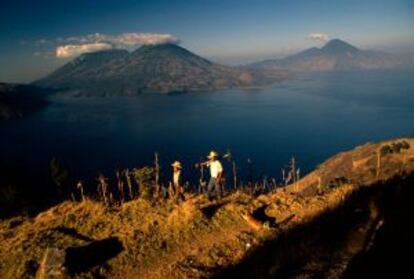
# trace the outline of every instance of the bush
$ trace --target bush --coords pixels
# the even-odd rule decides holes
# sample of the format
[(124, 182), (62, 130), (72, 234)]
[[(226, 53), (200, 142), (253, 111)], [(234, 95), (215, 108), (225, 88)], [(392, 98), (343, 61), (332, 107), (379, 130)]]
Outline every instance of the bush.
[(345, 177), (337, 177), (330, 181), (327, 186), (328, 189), (334, 189), (339, 187), (345, 184), (349, 183), (349, 179)]
[(383, 156), (389, 154), (395, 153), (399, 153), (403, 150), (405, 149), (409, 149), (410, 147), (409, 143), (405, 141), (400, 141), (402, 142), (396, 142), (389, 145), (386, 145), (381, 148), (380, 153)]
[(140, 196), (147, 199), (151, 199), (153, 194), (153, 186), (155, 182), (155, 173), (154, 168), (150, 167), (143, 167), (141, 168), (136, 168), (132, 170), (132, 174), (138, 187), (138, 192)]

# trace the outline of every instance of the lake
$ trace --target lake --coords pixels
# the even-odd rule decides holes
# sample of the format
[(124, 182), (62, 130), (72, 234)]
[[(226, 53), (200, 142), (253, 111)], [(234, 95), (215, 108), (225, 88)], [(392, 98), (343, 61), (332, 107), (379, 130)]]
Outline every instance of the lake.
[[(247, 90), (237, 89), (177, 95), (144, 95), (136, 97), (92, 98), (76, 98), (63, 95), (53, 97), (51, 106), (24, 119), (0, 123), (0, 166), (4, 169), (10, 166), (15, 166), (25, 170), (47, 174), (48, 164), (52, 157), (58, 158), (68, 170), (73, 179), (94, 179), (99, 171), (110, 176), (117, 167), (133, 167), (152, 164), (154, 151), (160, 154), (164, 181), (170, 177), (170, 163), (174, 160), (180, 160), (184, 165), (184, 180), (196, 181), (198, 173), (193, 167), (196, 162), (203, 160), (212, 148), (222, 153), (230, 150), (241, 174), (241, 179), (246, 180), (248, 158), (252, 161), (254, 178), (258, 180), (264, 175), (275, 177), (280, 181), (281, 169), (287, 164), (291, 157), (295, 157), (303, 174), (310, 171), (332, 155), (366, 142), (414, 135), (414, 70), (382, 70), (373, 71), (334, 72), (302, 75), (293, 80), (280, 83), (268, 88)], [(231, 171), (231, 164), (225, 161), (224, 165), (227, 172)]]

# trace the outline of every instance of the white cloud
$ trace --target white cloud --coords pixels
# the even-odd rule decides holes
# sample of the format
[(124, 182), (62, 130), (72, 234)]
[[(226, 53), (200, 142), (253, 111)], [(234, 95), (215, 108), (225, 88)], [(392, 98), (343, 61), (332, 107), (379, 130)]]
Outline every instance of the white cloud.
[(61, 58), (71, 58), (79, 55), (85, 53), (97, 51), (101, 50), (110, 49), (112, 48), (112, 45), (105, 43), (85, 43), (87, 44), (70, 45), (66, 45), (57, 47), (56, 50), (56, 57)]
[(325, 42), (326, 42), (330, 39), (329, 38), (328, 34), (324, 33), (314, 32), (316, 33), (310, 33), (308, 36), (309, 39)]
[(149, 44), (153, 45), (157, 44), (168, 43), (178, 43), (178, 39), (174, 36), (170, 34), (145, 33), (125, 33), (118, 36), (112, 37), (111, 40), (114, 44), (123, 46), (145, 45)]
[[(76, 56), (86, 52), (91, 52), (99, 50), (114, 48), (128, 48), (141, 45), (146, 45), (150, 44), (152, 45), (166, 43), (179, 43), (179, 40), (174, 36), (170, 34), (148, 33), (124, 33), (117, 35), (109, 35), (98, 33), (81, 36), (77, 36), (65, 38), (58, 38), (55, 42), (62, 44), (56, 48), (56, 57), (61, 58), (68, 58)], [(67, 46), (63, 44), (67, 42)]]
[(115, 47), (125, 47), (139, 45), (151, 44), (174, 43), (178, 43), (178, 39), (174, 36), (170, 34), (148, 33), (124, 33), (117, 35), (109, 35), (98, 33), (90, 34), (85, 36), (69, 37), (63, 40), (68, 42), (85, 43), (107, 43), (112, 45)]

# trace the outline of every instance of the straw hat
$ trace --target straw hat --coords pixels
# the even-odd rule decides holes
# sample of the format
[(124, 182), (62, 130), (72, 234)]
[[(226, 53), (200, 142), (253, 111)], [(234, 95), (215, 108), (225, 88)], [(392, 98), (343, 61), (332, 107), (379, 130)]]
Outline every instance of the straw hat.
[(218, 157), (218, 153), (216, 151), (212, 150), (213, 151), (210, 151), (209, 155), (206, 157), (209, 159), (217, 158)]
[(174, 161), (173, 164), (170, 165), (173, 167), (180, 168), (181, 170), (182, 167), (180, 162), (178, 161)]

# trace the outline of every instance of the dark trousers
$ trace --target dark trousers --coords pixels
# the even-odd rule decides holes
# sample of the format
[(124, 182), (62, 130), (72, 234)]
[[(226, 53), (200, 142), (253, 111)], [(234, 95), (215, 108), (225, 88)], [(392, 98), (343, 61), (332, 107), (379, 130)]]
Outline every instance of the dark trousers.
[(221, 198), (222, 195), (221, 190), (221, 186), (219, 182), (216, 178), (211, 177), (208, 184), (206, 194), (208, 198), (216, 197), (217, 198)]

